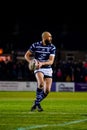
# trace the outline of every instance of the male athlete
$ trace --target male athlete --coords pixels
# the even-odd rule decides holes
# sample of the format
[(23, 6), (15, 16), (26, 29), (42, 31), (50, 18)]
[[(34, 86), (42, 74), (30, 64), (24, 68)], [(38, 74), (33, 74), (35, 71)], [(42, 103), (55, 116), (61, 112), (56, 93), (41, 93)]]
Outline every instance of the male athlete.
[(43, 32), (41, 37), (42, 39), (41, 41), (33, 43), (29, 48), (25, 54), (25, 58), (28, 63), (31, 62), (31, 55), (33, 54), (35, 59), (38, 60), (38, 67), (35, 71), (34, 69), (34, 73), (37, 81), (36, 98), (33, 105), (31, 109), (31, 111), (33, 111), (37, 109), (39, 112), (42, 111), (43, 111), (43, 109), (40, 104), (41, 101), (47, 96), (51, 89), (52, 81), (52, 75), (53, 71), (52, 68), (52, 64), (54, 63), (56, 48), (53, 44), (52, 41), (52, 36), (50, 32), (46, 31), (44, 32)]

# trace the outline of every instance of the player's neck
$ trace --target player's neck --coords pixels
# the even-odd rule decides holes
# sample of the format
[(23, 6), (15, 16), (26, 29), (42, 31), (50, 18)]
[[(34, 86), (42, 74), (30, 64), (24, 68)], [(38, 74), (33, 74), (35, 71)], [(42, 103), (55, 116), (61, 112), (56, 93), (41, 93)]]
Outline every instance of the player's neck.
[(46, 44), (43, 40), (42, 42), (43, 46), (46, 46)]

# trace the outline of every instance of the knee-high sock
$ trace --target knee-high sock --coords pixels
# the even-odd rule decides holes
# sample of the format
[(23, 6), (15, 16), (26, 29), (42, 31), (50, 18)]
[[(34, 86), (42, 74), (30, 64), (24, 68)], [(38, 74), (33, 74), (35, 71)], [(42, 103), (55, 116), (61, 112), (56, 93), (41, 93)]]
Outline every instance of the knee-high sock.
[(37, 88), (36, 93), (36, 98), (35, 103), (38, 104), (49, 94), (45, 94), (43, 89)]

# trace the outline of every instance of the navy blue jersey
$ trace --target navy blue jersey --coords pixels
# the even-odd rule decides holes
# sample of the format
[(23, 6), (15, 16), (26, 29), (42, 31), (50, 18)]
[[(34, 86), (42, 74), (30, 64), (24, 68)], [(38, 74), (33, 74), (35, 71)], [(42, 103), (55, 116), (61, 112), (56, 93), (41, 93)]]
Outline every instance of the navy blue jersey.
[[(36, 42), (31, 45), (29, 49), (29, 51), (31, 51), (34, 55), (35, 59), (37, 59), (39, 61), (44, 62), (48, 60), (50, 55), (51, 55), (55, 56), (56, 48), (53, 44), (45, 45), (42, 44), (42, 41), (38, 41), (40, 42)], [(49, 65), (48, 67), (50, 67)]]

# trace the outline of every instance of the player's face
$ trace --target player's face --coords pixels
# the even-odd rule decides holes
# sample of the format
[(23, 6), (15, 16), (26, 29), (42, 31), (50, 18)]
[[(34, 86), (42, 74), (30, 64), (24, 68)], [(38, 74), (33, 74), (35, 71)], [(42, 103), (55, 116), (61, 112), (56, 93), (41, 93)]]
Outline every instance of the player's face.
[(49, 34), (47, 40), (48, 38), (49, 42), (52, 42), (52, 36), (53, 35)]
[(45, 41), (46, 44), (48, 44), (52, 43), (52, 35), (51, 34), (47, 34), (44, 41)]

